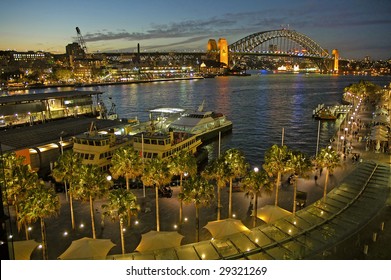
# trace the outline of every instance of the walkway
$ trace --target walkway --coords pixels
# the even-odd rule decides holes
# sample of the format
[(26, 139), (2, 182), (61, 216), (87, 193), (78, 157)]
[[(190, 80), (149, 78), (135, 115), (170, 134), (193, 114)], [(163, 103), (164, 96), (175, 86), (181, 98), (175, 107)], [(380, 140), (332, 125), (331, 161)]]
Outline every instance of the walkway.
[(224, 259), (312, 259), (318, 254), (334, 246), (364, 227), (383, 206), (390, 191), (389, 181), (390, 175), (389, 167), (369, 162), (361, 164), (347, 177), (340, 186), (329, 192), (325, 201), (321, 200), (294, 214), (270, 224), (264, 225), (253, 229), (248, 233), (238, 233), (223, 239), (214, 239), (197, 243), (189, 244), (174, 248), (158, 250), (151, 252), (108, 256), (107, 259), (132, 259), (136, 260), (159, 259), (171, 259), (192, 260), (207, 259), (211, 260)]

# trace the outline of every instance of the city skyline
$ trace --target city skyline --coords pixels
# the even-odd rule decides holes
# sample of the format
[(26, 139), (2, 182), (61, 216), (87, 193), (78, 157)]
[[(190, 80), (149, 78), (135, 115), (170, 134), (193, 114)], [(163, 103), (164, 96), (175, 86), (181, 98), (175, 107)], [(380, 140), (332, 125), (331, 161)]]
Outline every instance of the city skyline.
[(349, 59), (361, 59), (367, 56), (377, 60), (391, 59), (391, 39), (388, 34), (391, 27), (391, 2), (382, 0), (366, 1), (289, 1), (279, 0), (266, 2), (249, 0), (243, 3), (217, 0), (211, 2), (207, 1), (185, 2), (177, 0), (157, 1), (147, 0), (140, 2), (117, 0), (111, 1), (109, 5), (104, 0), (64, 1), (55, 2), (46, 0), (35, 1), (20, 0), (17, 7), (11, 4), (3, 6), (0, 12), (0, 50), (35, 51), (41, 50), (53, 53), (65, 53), (65, 45), (77, 41), (76, 25), (80, 28), (89, 52), (135, 52), (139, 43), (142, 51), (205, 51), (209, 39), (226, 38), (229, 44), (253, 33), (284, 28), (288, 28), (308, 36), (324, 48), (330, 51), (335, 48), (339, 50), (341, 57)]

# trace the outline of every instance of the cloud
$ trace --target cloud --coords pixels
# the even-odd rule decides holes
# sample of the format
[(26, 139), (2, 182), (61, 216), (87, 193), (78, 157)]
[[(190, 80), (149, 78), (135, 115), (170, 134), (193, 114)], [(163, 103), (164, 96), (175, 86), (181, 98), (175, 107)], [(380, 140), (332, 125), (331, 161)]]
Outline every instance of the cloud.
[(193, 36), (197, 36), (208, 37), (212, 33), (213, 33), (220, 28), (227, 26), (234, 25), (236, 22), (232, 20), (223, 18), (212, 18), (204, 20), (189, 20), (164, 24), (151, 24), (151, 28), (145, 32), (133, 32), (131, 33), (124, 30), (121, 30), (117, 32), (107, 31), (102, 31), (94, 33), (87, 33), (84, 37), (85, 42), (90, 42), (125, 39), (130, 41), (135, 40), (163, 39), (166, 38), (183, 38)]

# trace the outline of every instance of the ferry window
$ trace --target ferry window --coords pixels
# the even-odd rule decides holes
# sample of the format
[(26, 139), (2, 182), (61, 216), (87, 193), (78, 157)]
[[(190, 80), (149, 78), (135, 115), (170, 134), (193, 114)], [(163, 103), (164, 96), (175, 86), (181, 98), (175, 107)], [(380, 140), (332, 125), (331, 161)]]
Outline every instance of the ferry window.
[(89, 158), (90, 160), (94, 160), (94, 154), (90, 154)]
[(153, 153), (152, 157), (155, 158), (157, 158), (158, 154), (157, 153)]
[(146, 144), (150, 144), (150, 139), (144, 139), (144, 143)]
[(156, 139), (152, 139), (151, 142), (151, 144), (156, 145), (157, 144), (157, 140)]
[(158, 144), (160, 145), (164, 145), (164, 140), (158, 140)]
[(100, 154), (99, 157), (99, 159), (102, 159), (103, 158), (103, 154)]

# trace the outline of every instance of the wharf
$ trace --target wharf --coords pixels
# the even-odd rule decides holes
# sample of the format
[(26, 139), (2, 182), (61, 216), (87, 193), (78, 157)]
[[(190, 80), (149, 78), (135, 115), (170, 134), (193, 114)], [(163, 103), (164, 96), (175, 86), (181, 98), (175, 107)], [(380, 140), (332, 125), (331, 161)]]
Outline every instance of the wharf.
[(331, 113), (329, 114), (337, 118), (342, 114), (347, 114), (350, 110), (352, 107), (352, 105), (340, 105), (326, 106), (323, 104), (318, 104), (318, 105), (313, 111), (313, 117), (317, 117), (323, 111), (327, 110), (327, 111)]

